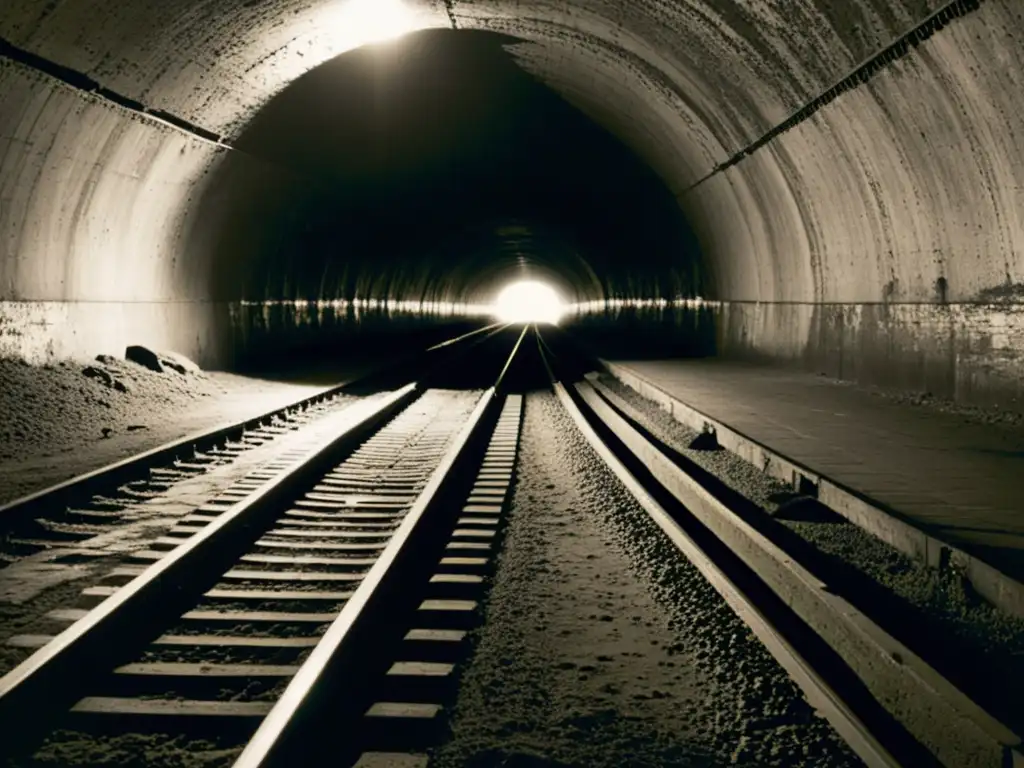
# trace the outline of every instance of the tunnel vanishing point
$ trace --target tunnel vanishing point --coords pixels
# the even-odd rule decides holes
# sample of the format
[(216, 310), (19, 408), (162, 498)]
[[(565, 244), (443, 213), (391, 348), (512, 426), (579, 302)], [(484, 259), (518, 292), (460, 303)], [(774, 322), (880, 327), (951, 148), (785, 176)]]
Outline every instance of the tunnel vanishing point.
[[(228, 365), (237, 351), (240, 302), (356, 298), (474, 302), (524, 265), (553, 280), (570, 300), (699, 297), (719, 355), (764, 359), (846, 378), (938, 393), (966, 402), (1011, 405), (1024, 394), (1024, 7), (1014, 0), (376, 0), (5, 0), (0, 15), (0, 353), (34, 360), (120, 351), (133, 342), (181, 351), (208, 365)], [(392, 23), (408, 35), (372, 47)]]

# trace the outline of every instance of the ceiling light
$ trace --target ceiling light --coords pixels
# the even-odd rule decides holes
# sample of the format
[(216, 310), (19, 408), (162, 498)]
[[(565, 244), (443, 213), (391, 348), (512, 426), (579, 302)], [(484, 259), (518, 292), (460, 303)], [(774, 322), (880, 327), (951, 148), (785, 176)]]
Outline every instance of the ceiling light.
[(400, 37), (419, 28), (414, 12), (400, 0), (345, 0), (337, 20), (340, 32), (350, 42), (351, 47), (390, 40)]

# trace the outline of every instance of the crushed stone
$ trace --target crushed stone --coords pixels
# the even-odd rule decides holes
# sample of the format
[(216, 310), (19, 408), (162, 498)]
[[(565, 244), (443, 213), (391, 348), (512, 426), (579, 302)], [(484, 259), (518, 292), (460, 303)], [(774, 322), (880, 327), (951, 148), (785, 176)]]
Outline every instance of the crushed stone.
[(32, 758), (7, 762), (10, 768), (34, 766), (117, 766), (124, 768), (226, 768), (234, 763), (241, 751), (240, 747), (227, 748), (212, 741), (191, 739), (163, 734), (129, 734), (114, 736), (100, 736), (72, 731), (62, 730), (54, 733), (51, 738)]
[(431, 766), (559, 765), (590, 766), (841, 766), (861, 764), (827, 722), (812, 709), (793, 682), (713, 588), (673, 546), (594, 453), (552, 394), (542, 393), (527, 397), (518, 478), (512, 501), (507, 533), (473, 658), (467, 664), (453, 710), (450, 739), (433, 753)]
[[(972, 657), (983, 661), (989, 669), (1001, 670), (1006, 680), (1024, 681), (1024, 620), (1007, 614), (978, 597), (956, 572), (935, 569), (908, 556), (859, 527), (838, 517), (833, 520), (811, 522), (779, 518), (780, 523), (822, 552), (854, 568), (902, 600), (927, 615), (931, 626), (971, 650)], [(670, 413), (611, 376), (605, 375), (599, 380), (638, 412), (641, 424), (658, 438), (769, 513), (775, 513), (780, 505), (794, 496), (792, 487), (768, 475), (737, 455), (725, 450), (702, 451), (686, 448), (698, 433), (674, 419)], [(979, 684), (996, 707), (1006, 697), (979, 680)]]
[(18, 359), (0, 359), (0, 504), (192, 433), (251, 418), (322, 390), (324, 386), (253, 379), (228, 373), (197, 371), (182, 365), (183, 373), (169, 367), (160, 374), (131, 362), (107, 356), (88, 362), (64, 360), (42, 365), (30, 365)]

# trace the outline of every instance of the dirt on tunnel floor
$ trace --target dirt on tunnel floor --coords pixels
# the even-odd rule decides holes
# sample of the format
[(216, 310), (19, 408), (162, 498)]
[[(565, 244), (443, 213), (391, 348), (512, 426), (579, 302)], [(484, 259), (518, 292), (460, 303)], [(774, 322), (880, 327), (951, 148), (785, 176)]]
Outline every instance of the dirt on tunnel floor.
[(698, 571), (678, 553), (595, 454), (552, 393), (531, 395), (526, 404), (519, 469), (506, 535), (473, 658), (467, 664), (452, 715), (450, 739), (431, 755), (436, 768), (475, 766), (681, 766), (705, 768), (728, 765), (787, 766), (852, 766), (861, 764), (750, 631)]
[[(38, 367), (15, 359), (0, 359), (0, 504), (190, 434), (241, 421), (281, 407), (325, 389), (330, 382), (302, 380), (266, 380), (226, 373), (167, 367), (160, 373), (130, 361), (105, 356), (93, 361), (60, 361)], [(347, 378), (339, 371), (336, 382)]]

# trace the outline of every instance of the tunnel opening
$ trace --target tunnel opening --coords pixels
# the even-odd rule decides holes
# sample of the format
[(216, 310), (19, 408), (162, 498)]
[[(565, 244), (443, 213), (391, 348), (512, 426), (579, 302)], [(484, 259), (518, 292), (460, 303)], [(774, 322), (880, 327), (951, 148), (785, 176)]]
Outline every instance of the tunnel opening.
[(563, 299), (552, 286), (544, 282), (536, 280), (517, 280), (502, 288), (491, 305), (491, 311), (497, 320), (508, 323), (525, 324), (546, 324), (557, 325), (562, 319), (566, 311)]
[(489, 32), (427, 29), (388, 43), (347, 52), (298, 78), (260, 110), (235, 139), (238, 152), (276, 170), (257, 180), (230, 159), (220, 166), (194, 210), (211, 218), (195, 232), (212, 252), (209, 275), (217, 300), (247, 307), (233, 316), (238, 367), (250, 371), (268, 366), (268, 359), (286, 357), (290, 362), (421, 342), (439, 326), (451, 334), (450, 323), (467, 319), (414, 311), (400, 322), (368, 312), (355, 323), (350, 312), (319, 312), (305, 324), (285, 309), (263, 311), (267, 305), (298, 300), (311, 303), (366, 302), (473, 304), (489, 301), (510, 272), (526, 267), (556, 284), (569, 303), (617, 297), (692, 296), (700, 292), (700, 259), (691, 230), (665, 185), (629, 148), (518, 65), (507, 49), (517, 40)]
[[(633, 324), (645, 340), (671, 331), (724, 357), (757, 360), (905, 391), (929, 391), (967, 404), (1021, 406), (1021, 258), (1017, 72), (1024, 64), (1016, 41), (1020, 20), (1011, 0), (804, 5), (784, 16), (773, 6), (750, 7), (727, 0), (621, 6), (584, 0), (567, 4), (511, 4), (502, 0), (404, 1), (410, 29), (426, 30), (353, 52), (379, 33), (344, 20), (359, 2), (218, 3), (96, 0), (74, 4), (13, 0), (0, 16), (1, 178), (0, 353), (35, 362), (118, 353), (136, 342), (184, 352), (208, 366), (231, 367), (297, 341), (293, 328), (280, 340), (239, 320), (278, 312), (253, 311), (238, 301), (306, 301), (343, 295), (422, 296), (441, 302), (471, 284), (488, 293), (487, 274), (444, 245), (465, 222), (502, 216), (552, 230), (552, 204), (577, 256), (548, 260), (574, 284), (579, 261), (587, 262), (578, 302), (589, 307), (579, 328), (625, 322), (628, 299), (682, 301)], [(454, 51), (486, 41), (511, 77), (527, 82), (619, 147), (596, 163), (579, 162), (596, 146), (590, 140), (546, 142), (553, 164), (522, 162), (529, 121), (493, 120), (515, 139), (497, 143), (517, 206), (496, 205), (468, 171), (484, 166), (481, 136), (500, 137), (482, 118), (511, 112), (482, 108), (461, 124), (438, 95), (440, 82), (483, 104), (518, 103), (491, 70)], [(633, 167), (667, 191), (653, 208), (641, 205), (634, 178), (610, 161), (627, 145)], [(437, 167), (465, 183), (434, 186), (415, 152), (434, 147), (439, 134), (460, 151), (432, 152)], [(324, 75), (371, 59), (381, 49), (361, 92), (347, 92)], [(546, 199), (515, 197), (529, 168), (543, 168)], [(415, 53), (445, 35), (449, 66)], [(345, 258), (297, 258), (306, 245), (339, 247)], [(269, 119), (275, 102), (292, 106), (277, 136)], [(661, 221), (688, 233), (668, 247)], [(352, 141), (370, 127), (387, 141)], [(691, 320), (715, 326), (690, 339)], [(395, 117), (390, 135), (370, 119)], [(427, 251), (439, 254), (436, 268), (422, 268)], [(424, 77), (390, 77), (401, 66)], [(698, 311), (686, 302), (697, 295), (709, 300)], [(407, 127), (404, 155), (393, 141)], [(437, 126), (475, 125), (477, 134)], [(318, 79), (327, 90), (297, 86)]]

